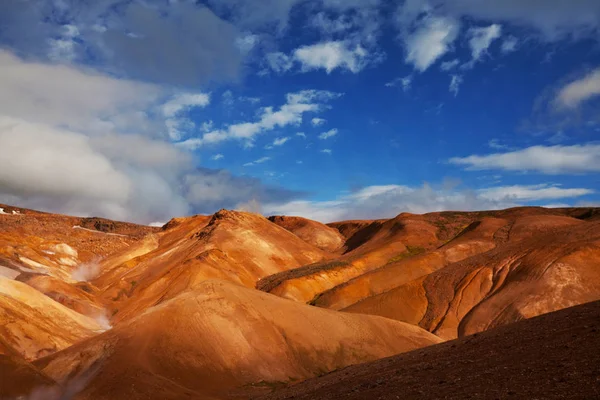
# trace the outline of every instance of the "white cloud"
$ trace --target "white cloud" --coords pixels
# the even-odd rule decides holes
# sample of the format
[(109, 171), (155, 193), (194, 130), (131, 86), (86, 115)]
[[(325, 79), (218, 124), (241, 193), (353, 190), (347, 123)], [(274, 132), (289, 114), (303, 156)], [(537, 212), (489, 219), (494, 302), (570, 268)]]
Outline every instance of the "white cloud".
[(326, 120), (321, 118), (313, 118), (311, 121), (312, 125), (316, 127), (316, 126), (320, 126), (326, 123)]
[(165, 103), (162, 108), (164, 115), (168, 118), (177, 116), (180, 112), (196, 107), (203, 107), (207, 106), (210, 102), (210, 95), (205, 93), (184, 93), (175, 95), (172, 99)]
[(562, 87), (558, 92), (555, 99), (556, 106), (560, 108), (576, 108), (581, 104), (600, 95), (600, 68), (597, 68), (578, 80), (573, 81)]
[(249, 103), (252, 104), (256, 104), (260, 103), (261, 99), (258, 97), (249, 97), (243, 96), (239, 98), (240, 101), (244, 101)]
[(278, 73), (286, 72), (292, 68), (294, 60), (285, 54), (281, 52), (275, 52), (273, 53), (269, 53), (265, 56), (267, 63), (272, 70)]
[(214, 122), (211, 120), (201, 124), (200, 129), (200, 131), (204, 133), (209, 132), (213, 130)]
[(250, 34), (246, 34), (235, 39), (235, 43), (238, 49), (243, 53), (248, 53), (252, 51), (256, 47), (260, 41), (259, 35)]
[(115, 79), (90, 71), (83, 71), (70, 66), (43, 64), (23, 60), (8, 52), (0, 49), (0, 113), (33, 122), (54, 125), (59, 125), (75, 130), (102, 132), (109, 130), (151, 130), (147, 117), (139, 112), (156, 105), (165, 94), (164, 90), (156, 86), (132, 81)]
[(303, 132), (300, 132), (296, 133), (296, 136), (303, 137), (301, 138), (306, 139), (306, 134)]
[(501, 46), (501, 51), (505, 54), (510, 53), (516, 50), (519, 43), (519, 41), (516, 37), (512, 36), (510, 36), (504, 40)]
[(354, 25), (352, 21), (349, 16), (343, 15), (336, 18), (331, 18), (324, 12), (319, 12), (311, 18), (310, 24), (326, 35), (330, 35), (347, 31), (353, 28)]
[(288, 137), (281, 137), (283, 138), (278, 138), (274, 140), (273, 145), (274, 146), (281, 146), (290, 140), (290, 138)]
[(332, 154), (332, 150), (328, 149), (324, 149), (320, 151), (322, 152), (322, 153), (331, 155)]
[(399, 85), (397, 84), (400, 84), (404, 92), (406, 92), (411, 89), (413, 78), (412, 74), (407, 76), (397, 78), (385, 84), (386, 87), (394, 87)]
[(297, 200), (282, 204), (268, 204), (264, 206), (265, 213), (273, 215), (297, 215), (323, 222), (329, 222), (352, 219), (392, 218), (402, 212), (422, 213), (431, 211), (454, 210), (465, 210), (499, 208), (490, 202), (480, 200), (474, 192), (457, 193), (438, 191), (426, 184), (421, 187), (411, 187), (398, 185), (372, 186), (364, 188), (354, 193), (341, 195), (333, 201), (303, 201)]
[(48, 51), (48, 58), (56, 62), (73, 62), (77, 57), (77, 50), (78, 44), (75, 40), (80, 34), (79, 29), (73, 25), (63, 25), (60, 30), (59, 34), (59, 38), (48, 39), (49, 50)]
[(557, 185), (543, 184), (531, 185), (525, 186), (519, 185), (505, 186), (483, 189), (478, 191), (479, 195), (484, 199), (496, 201), (527, 201), (550, 200), (579, 197), (586, 195), (593, 194), (594, 190), (583, 188), (563, 188)]
[(227, 90), (222, 93), (222, 103), (224, 107), (231, 107), (234, 105), (234, 101), (233, 94), (231, 90)]
[(459, 90), (461, 83), (462, 85), (463, 80), (462, 76), (458, 75), (452, 75), (451, 77), (451, 81), (449, 87), (449, 91), (454, 94), (455, 98), (458, 94)]
[(402, 33), (406, 54), (406, 62), (414, 65), (415, 69), (421, 72), (426, 70), (440, 58), (450, 50), (452, 44), (458, 36), (460, 29), (460, 23), (457, 19), (444, 17), (428, 16), (418, 23), (418, 27), (411, 33)]
[(272, 159), (269, 157), (263, 157), (254, 161), (243, 164), (244, 167), (253, 166), (255, 165), (264, 163)]
[(487, 209), (501, 209), (521, 205), (525, 202), (545, 201), (549, 199), (558, 199), (578, 197), (591, 192), (587, 189), (563, 189), (557, 186), (545, 185), (494, 187), (478, 190), (458, 190), (455, 185), (442, 184), (438, 188), (427, 184), (417, 187), (397, 185), (370, 186), (353, 193), (340, 195), (336, 199), (328, 201), (315, 201), (295, 200), (280, 204), (266, 204), (262, 207), (266, 215), (297, 215), (327, 223), (349, 219), (366, 219), (391, 218), (403, 212), (420, 213), (439, 211), (471, 211)]
[(572, 207), (571, 205), (564, 203), (549, 203), (551, 204), (546, 204), (542, 205), (542, 207), (547, 208), (565, 208)]
[(334, 128), (326, 132), (324, 132), (319, 135), (319, 139), (324, 140), (328, 139), (337, 135), (338, 134), (338, 130)]
[(195, 124), (190, 119), (180, 116), (185, 112), (197, 107), (206, 107), (210, 102), (210, 95), (205, 93), (182, 93), (174, 96), (162, 106), (162, 110), (163, 114), (166, 118), (166, 124), (169, 135), (172, 140), (180, 140), (185, 135), (186, 131), (190, 131), (195, 128)]
[[(0, 202), (47, 211), (86, 216), (98, 216), (141, 223), (168, 220), (174, 216), (213, 211), (218, 208), (229, 207), (254, 197), (264, 200), (294, 198), (297, 194), (283, 189), (266, 187), (254, 178), (233, 176), (225, 171), (216, 171), (197, 167), (189, 153), (182, 151), (167, 140), (163, 110), (164, 99), (180, 99), (171, 89), (118, 79), (87, 70), (80, 70), (72, 66), (24, 61), (7, 52), (0, 52), (0, 193)], [(328, 95), (309, 92), (291, 97), (290, 104), (300, 104), (302, 99), (323, 99)], [(178, 113), (167, 107), (167, 115)]]
[(49, 47), (48, 56), (51, 60), (56, 61), (63, 61), (70, 62), (74, 60), (76, 56), (75, 48), (76, 44), (73, 40), (59, 39), (49, 39), (48, 41)]
[(190, 166), (190, 160), (167, 143), (136, 135), (107, 134), (91, 137), (81, 133), (4, 116), (0, 118), (0, 171), (0, 202), (13, 202), (21, 206), (82, 215), (99, 215), (116, 219), (143, 222), (187, 213), (190, 206), (183, 193), (177, 191), (177, 177)]
[[(311, 5), (311, 11), (317, 11), (323, 14), (319, 19), (318, 13), (313, 17), (318, 20), (309, 25), (320, 29), (322, 34), (333, 33), (356, 34), (361, 36), (368, 35), (372, 29), (371, 25), (378, 25), (376, 9), (381, 4), (380, 0), (323, 0)], [(304, 0), (286, 0), (266, 1), (255, 3), (250, 3), (246, 0), (208, 0), (209, 4), (221, 12), (230, 14), (231, 19), (238, 25), (246, 29), (253, 30), (261, 29), (268, 25), (275, 26), (278, 32), (283, 32), (287, 26), (291, 11)], [(337, 19), (340, 25), (349, 25), (335, 27)]]
[(349, 42), (335, 41), (324, 42), (298, 48), (294, 52), (294, 59), (300, 63), (303, 71), (308, 71), (316, 69), (325, 69), (328, 74), (338, 68), (347, 69), (353, 73), (357, 73), (363, 69), (371, 60), (368, 51), (360, 45), (352, 46)]
[(467, 34), (470, 38), (469, 41), (469, 45), (471, 49), (473, 60), (479, 60), (484, 53), (486, 53), (493, 41), (501, 37), (502, 31), (501, 25), (493, 24), (487, 27), (473, 27), (468, 30)]
[(224, 158), (224, 155), (219, 153), (220, 154), (216, 154), (211, 157), (212, 160), (216, 161), (220, 160)]
[(492, 139), (488, 141), (488, 147), (498, 150), (505, 150), (509, 148), (509, 146), (503, 144), (497, 139)]
[[(538, 32), (543, 40), (552, 41), (561, 39), (568, 35), (577, 38), (588, 36), (597, 38), (598, 28), (600, 24), (600, 2), (593, 0), (580, 0), (576, 1), (560, 0), (546, 0), (542, 2), (535, 0), (514, 0), (492, 1), (466, 0), (427, 0), (428, 5), (440, 13), (461, 17), (468, 17), (476, 20), (501, 21), (532, 29)], [(413, 8), (424, 5), (425, 0), (411, 0), (407, 2)]]
[(584, 145), (562, 146), (535, 146), (511, 152), (482, 155), (473, 155), (466, 157), (456, 157), (449, 160), (453, 164), (463, 166), (470, 170), (497, 170), (537, 172), (547, 174), (566, 174), (600, 172), (600, 144), (585, 144)]
[(454, 60), (443, 62), (440, 65), (441, 70), (445, 71), (449, 71), (457, 67), (460, 62), (458, 59), (452, 59)]
[(213, 144), (229, 140), (244, 140), (246, 144), (251, 146), (255, 136), (263, 132), (291, 125), (299, 125), (302, 121), (303, 114), (311, 112), (315, 113), (323, 110), (323, 104), (341, 96), (341, 94), (326, 91), (310, 90), (305, 90), (295, 93), (290, 93), (286, 95), (287, 102), (276, 111), (271, 107), (267, 107), (263, 108), (259, 120), (255, 122), (247, 122), (230, 125), (226, 128), (207, 133), (200, 138), (194, 138), (178, 143), (179, 146), (192, 150), (208, 144)]
[[(8, 186), (25, 193), (34, 193), (47, 194), (62, 193), (87, 197), (92, 197), (119, 202), (128, 199), (131, 183), (126, 175), (120, 171), (102, 154), (93, 148), (88, 138), (83, 135), (9, 117), (0, 117), (0, 161), (0, 180), (4, 191)], [(62, 182), (61, 186), (56, 184)]]

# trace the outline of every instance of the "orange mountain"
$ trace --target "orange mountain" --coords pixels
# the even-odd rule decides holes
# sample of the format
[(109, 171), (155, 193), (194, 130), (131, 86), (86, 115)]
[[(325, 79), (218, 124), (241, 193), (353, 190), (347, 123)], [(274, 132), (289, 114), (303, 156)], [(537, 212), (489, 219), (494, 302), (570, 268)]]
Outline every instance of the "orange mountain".
[[(211, 216), (177, 217), (159, 229), (98, 218), (71, 217), (0, 205), (0, 366), (1, 371), (0, 398), (149, 399), (245, 399), (261, 396), (317, 398), (388, 396), (386, 382), (396, 382), (391, 369), (417, 395), (433, 385), (431, 376), (452, 376), (452, 381), (469, 382), (472, 354), (498, 354), (506, 340), (501, 335), (523, 336), (524, 361), (541, 350), (530, 343), (548, 343), (543, 352), (559, 357), (567, 365), (580, 366), (552, 346), (567, 339), (563, 330), (550, 330), (549, 323), (566, 324), (580, 312), (535, 317), (600, 299), (600, 208), (559, 209), (523, 208), (496, 211), (431, 213), (422, 215), (404, 213), (388, 220), (344, 221), (326, 225), (300, 217), (265, 217), (250, 213), (222, 210)], [(472, 367), (503, 368), (516, 353), (506, 352), (506, 358), (476, 363)], [(567, 387), (531, 394), (541, 398), (566, 395)], [(422, 348), (396, 360), (414, 360), (405, 364), (375, 360)], [(508, 391), (478, 393), (476, 384), (471, 389), (474, 397), (503, 397)], [(597, 386), (591, 375), (578, 374), (583, 386)], [(456, 393), (455, 398), (464, 398), (470, 387), (459, 383)], [(471, 349), (472, 335), (483, 335), (486, 339)], [(434, 365), (422, 357), (448, 360)], [(343, 370), (321, 379), (309, 380), (339, 369)], [(582, 312), (589, 318), (591, 309), (585, 305)], [(370, 370), (382, 372), (374, 379)], [(572, 393), (594, 394), (581, 389)], [(366, 381), (383, 382), (372, 387)]]

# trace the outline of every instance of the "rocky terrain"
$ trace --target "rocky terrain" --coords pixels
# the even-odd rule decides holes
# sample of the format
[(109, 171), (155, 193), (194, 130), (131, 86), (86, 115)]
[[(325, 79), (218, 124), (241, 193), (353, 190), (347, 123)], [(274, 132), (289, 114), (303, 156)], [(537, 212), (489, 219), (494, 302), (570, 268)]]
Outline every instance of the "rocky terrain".
[(500, 328), (370, 363), (352, 366), (321, 377), (308, 380), (260, 398), (262, 400), (362, 399), (572, 399), (596, 399), (600, 397), (600, 330), (600, 302), (593, 302), (537, 317)]
[(422, 215), (403, 213), (389, 220), (345, 221), (325, 225), (299, 217), (265, 217), (250, 213), (222, 210), (211, 216), (178, 217), (159, 228), (95, 218), (71, 217), (0, 205), (0, 398), (59, 399), (167, 399), (330, 398), (440, 398), (595, 398), (600, 386), (597, 355), (600, 288), (600, 210), (591, 208), (565, 209), (521, 208), (497, 211), (433, 213)]

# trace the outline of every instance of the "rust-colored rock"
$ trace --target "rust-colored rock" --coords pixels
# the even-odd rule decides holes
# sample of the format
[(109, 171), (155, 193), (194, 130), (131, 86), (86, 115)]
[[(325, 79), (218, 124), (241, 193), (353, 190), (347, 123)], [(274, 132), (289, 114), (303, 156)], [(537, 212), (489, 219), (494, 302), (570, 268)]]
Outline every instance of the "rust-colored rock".
[(306, 242), (327, 252), (334, 252), (340, 249), (344, 244), (344, 238), (339, 231), (318, 222), (299, 217), (271, 216), (268, 220), (288, 230)]
[[(205, 281), (196, 287), (116, 327), (109, 332), (36, 362), (41, 371), (65, 386), (75, 379), (89, 379), (88, 383), (77, 399), (100, 399), (185, 398), (196, 393), (215, 397), (225, 396), (230, 391), (254, 383), (263, 382), (271, 384), (303, 379), (352, 364), (372, 360), (440, 342), (439, 338), (417, 327), (383, 318), (334, 312), (304, 305), (223, 281)], [(78, 376), (80, 372), (94, 371), (91, 377)], [(166, 388), (156, 387), (163, 382), (170, 383)]]
[[(600, 299), (600, 209), (568, 209), (520, 208), (496, 211), (401, 214), (389, 220), (345, 221), (325, 225), (299, 217), (264, 217), (256, 214), (222, 210), (210, 216), (175, 217), (159, 229), (103, 219), (67, 217), (2, 205), (0, 229), (0, 372), (15, 381), (0, 383), (0, 395), (36, 399), (246, 399), (339, 369), (457, 338), (457, 342), (412, 353), (399, 381), (378, 365), (350, 367), (348, 376), (335, 374), (280, 393), (315, 398), (396, 398), (385, 384), (365, 384), (366, 380), (390, 382), (394, 390), (405, 384), (403, 393), (418, 398), (512, 397), (524, 376), (556, 375), (571, 383), (571, 377), (553, 373), (552, 365), (525, 364), (532, 370), (515, 378), (515, 387), (497, 384), (518, 373), (509, 362), (517, 359), (516, 352), (504, 351), (508, 342), (493, 330), (510, 336), (514, 325), (525, 341), (512, 337), (527, 364), (537, 353), (577, 371), (584, 370), (562, 349), (568, 329), (543, 327), (551, 333), (536, 331), (535, 325), (521, 325), (525, 319)], [(572, 393), (592, 399), (593, 390), (577, 389), (559, 382), (536, 391), (525, 392), (525, 398), (565, 398)], [(473, 351), (468, 347), (473, 334), (489, 338)], [(545, 347), (527, 347), (535, 335), (551, 344)], [(571, 334), (585, 336), (588, 355), (595, 341), (580, 330)], [(479, 365), (488, 371), (503, 370), (492, 377), (479, 374)], [(428, 390), (435, 385), (438, 378), (443, 392)], [(470, 351), (482, 355), (471, 365)], [(589, 374), (576, 376), (589, 384)], [(560, 325), (562, 320), (552, 317), (548, 320)], [(444, 376), (451, 376), (457, 391)]]

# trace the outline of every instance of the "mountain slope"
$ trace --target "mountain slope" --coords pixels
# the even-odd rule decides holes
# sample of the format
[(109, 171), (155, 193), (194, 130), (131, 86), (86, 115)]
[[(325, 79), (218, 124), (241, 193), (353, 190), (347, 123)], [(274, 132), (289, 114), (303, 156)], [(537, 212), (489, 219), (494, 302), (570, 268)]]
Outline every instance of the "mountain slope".
[(340, 313), (311, 307), (223, 281), (205, 281), (195, 288), (155, 307), (103, 334), (36, 362), (36, 367), (63, 385), (88, 373), (89, 383), (77, 399), (140, 399), (157, 394), (153, 391), (162, 382), (167, 382), (169, 390), (160, 390), (160, 398), (184, 398), (198, 394), (220, 397), (237, 388), (260, 382), (283, 382), (307, 378), (348, 365), (372, 360), (440, 342), (440, 339), (417, 327), (377, 317)]
[[(317, 261), (328, 256), (325, 252), (305, 242), (290, 232), (256, 214), (221, 210), (210, 218), (194, 217), (178, 221), (159, 234), (158, 243), (153, 250), (119, 264), (109, 259), (103, 263), (104, 273), (92, 282), (101, 290), (103, 299), (111, 310), (113, 321), (118, 322), (132, 317), (152, 306), (159, 304), (208, 279), (222, 279), (252, 288), (260, 278)], [(120, 260), (126, 258), (123, 254), (118, 254)]]
[[(26, 395), (33, 399), (58, 400), (58, 397), (52, 396), (58, 393), (58, 388), (52, 390), (51, 388), (55, 386), (55, 382), (51, 379), (40, 372), (33, 366), (18, 356), (0, 355), (0, 399), (24, 399)], [(42, 394), (48, 394), (42, 398)]]
[(321, 377), (309, 380), (260, 398), (262, 400), (290, 400), (344, 399), (354, 400), (371, 399), (469, 399), (593, 399), (600, 397), (600, 302), (594, 302), (545, 315), (471, 336), (373, 362), (349, 367)]
[(508, 224), (508, 220), (495, 218), (485, 218), (476, 221), (467, 226), (458, 236), (435, 250), (419, 254), (414, 248), (410, 248), (394, 258), (384, 266), (361, 275), (343, 284), (322, 293), (312, 304), (321, 307), (333, 309), (340, 309), (345, 308), (366, 298), (385, 292), (438, 270), (447, 265), (490, 250), (496, 247), (498, 240), (495, 236), (497, 232)]
[(337, 230), (321, 223), (300, 217), (272, 216), (268, 220), (288, 230), (306, 242), (327, 252), (334, 252), (340, 249), (344, 244), (344, 238), (341, 233)]
[(27, 285), (23, 283), (0, 277), (0, 343), (29, 360), (35, 359), (65, 348), (83, 339), (104, 331), (103, 327), (91, 318), (81, 315), (58, 303)]
[(508, 243), (493, 250), (450, 265), (421, 278), (381, 294), (368, 298), (348, 307), (344, 311), (379, 315), (416, 324), (447, 339), (470, 334), (582, 303), (600, 299), (600, 223), (596, 221), (564, 226), (534, 235), (525, 235), (524, 239)]
[[(374, 221), (360, 227), (346, 242), (346, 252), (338, 258), (310, 265), (291, 271), (286, 271), (263, 280), (257, 286), (260, 290), (267, 291), (282, 297), (306, 303), (311, 301), (320, 294), (367, 272), (378, 268), (386, 264), (395, 257), (411, 248), (421, 251), (434, 248), (440, 243), (436, 235), (437, 228), (426, 221), (423, 217), (410, 214), (403, 214), (393, 219), (385, 221)], [(361, 241), (356, 243), (352, 242), (356, 236), (361, 236)]]

